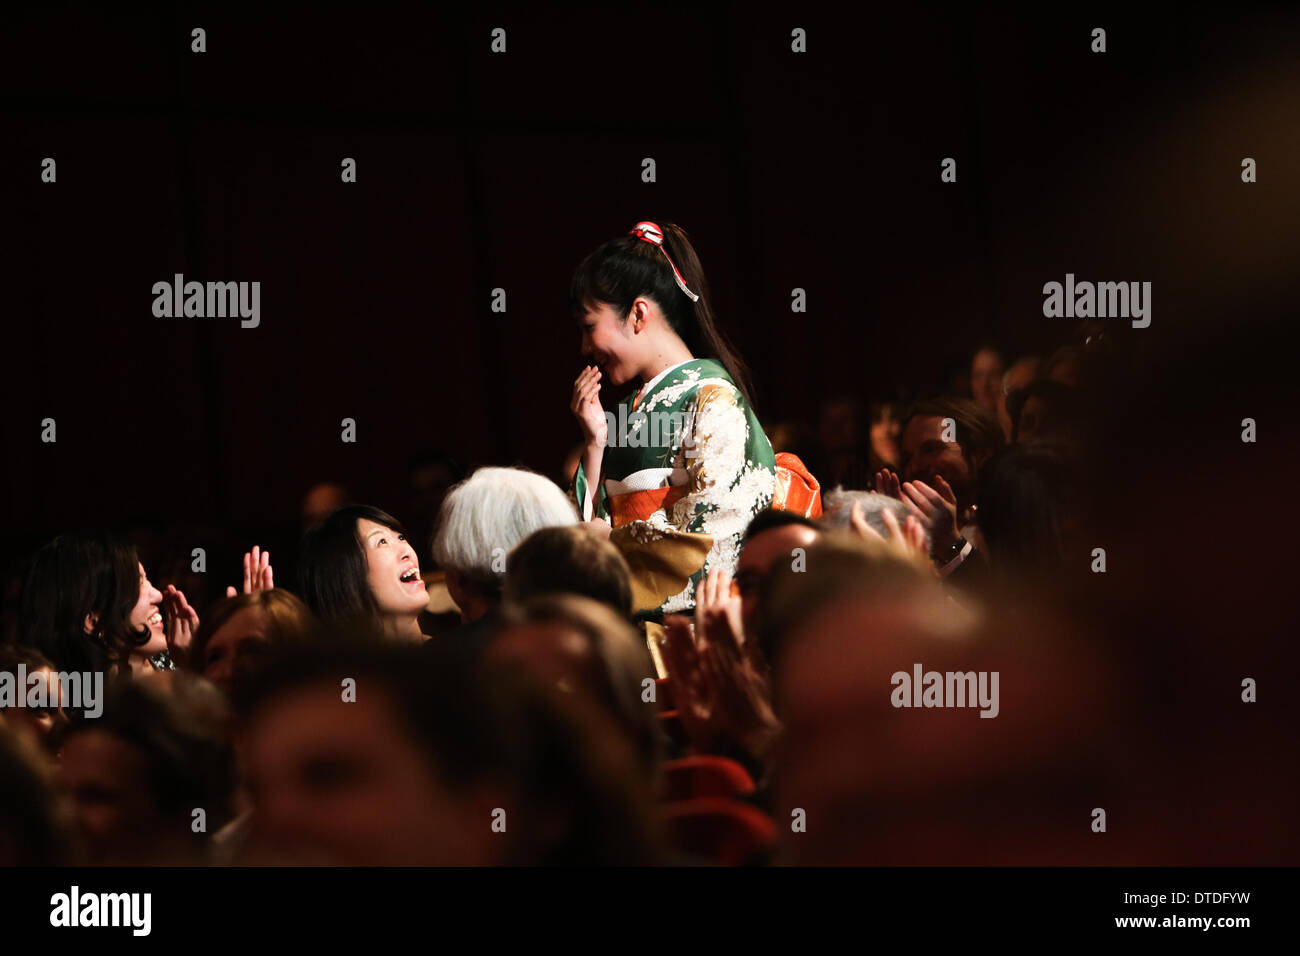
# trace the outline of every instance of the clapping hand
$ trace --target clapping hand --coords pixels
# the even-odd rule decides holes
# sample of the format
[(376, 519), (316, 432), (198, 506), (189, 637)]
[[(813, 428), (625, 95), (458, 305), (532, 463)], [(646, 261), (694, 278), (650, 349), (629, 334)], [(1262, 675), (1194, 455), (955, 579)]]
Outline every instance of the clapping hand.
[(754, 756), (763, 757), (781, 727), (771, 708), (769, 684), (743, 650), (739, 599), (730, 594), (730, 576), (716, 569), (699, 584), (694, 637), (690, 620), (677, 614), (666, 618), (663, 652), (680, 718), (695, 747), (707, 752), (725, 741), (738, 744)]
[(169, 653), (175, 661), (182, 662), (186, 659), (193, 637), (199, 626), (199, 617), (182, 592), (173, 585), (168, 585), (163, 595), (166, 623), (165, 635)]
[[(256, 544), (250, 552), (245, 553), (243, 560), (243, 594), (249, 594), (274, 588), (273, 575), (268, 552), (262, 552)], [(240, 593), (234, 586), (227, 586), (226, 597), (233, 597)]]
[(954, 492), (944, 478), (936, 473), (935, 484), (938, 490), (921, 481), (904, 482), (902, 486), (903, 501), (917, 518), (923, 522), (930, 533), (932, 550), (936, 554), (946, 554), (960, 536), (957, 520), (957, 500)]

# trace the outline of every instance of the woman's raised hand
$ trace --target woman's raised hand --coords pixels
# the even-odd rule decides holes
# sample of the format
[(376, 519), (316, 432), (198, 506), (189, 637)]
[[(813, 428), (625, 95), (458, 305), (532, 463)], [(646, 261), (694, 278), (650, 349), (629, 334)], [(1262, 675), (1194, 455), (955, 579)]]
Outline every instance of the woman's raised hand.
[[(245, 553), (243, 560), (243, 584), (242, 593), (249, 594), (274, 589), (273, 572), (269, 557), (269, 552), (263, 552), (256, 544), (250, 552)], [(240, 593), (234, 586), (227, 586), (226, 597), (232, 597)]]
[(585, 441), (588, 446), (604, 446), (607, 440), (608, 432), (607, 420), (599, 398), (601, 371), (594, 366), (587, 366), (575, 381), (571, 403), (571, 410), (581, 425)]
[(194, 608), (190, 606), (183, 593), (172, 585), (168, 585), (163, 594), (163, 601), (166, 614), (165, 636), (170, 655), (178, 663), (183, 663), (186, 659), (193, 637), (199, 626), (199, 618)]

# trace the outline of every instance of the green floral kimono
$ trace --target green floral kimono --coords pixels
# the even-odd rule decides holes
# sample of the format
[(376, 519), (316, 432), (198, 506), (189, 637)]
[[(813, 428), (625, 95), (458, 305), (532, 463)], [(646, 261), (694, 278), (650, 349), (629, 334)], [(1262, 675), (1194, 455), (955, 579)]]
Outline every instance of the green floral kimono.
[[(752, 517), (771, 505), (776, 481), (774, 452), (757, 419), (723, 366), (713, 359), (694, 359), (670, 368), (649, 383), (638, 403), (636, 393), (625, 398), (613, 412), (606, 412), (609, 433), (602, 463), (603, 478), (583, 518), (601, 517), (612, 523), (611, 539), (632, 566), (634, 607), (642, 620), (660, 621), (665, 613), (692, 611), (696, 585), (712, 567), (734, 571), (743, 534)], [(581, 511), (590, 493), (589, 479), (580, 464), (572, 490)]]

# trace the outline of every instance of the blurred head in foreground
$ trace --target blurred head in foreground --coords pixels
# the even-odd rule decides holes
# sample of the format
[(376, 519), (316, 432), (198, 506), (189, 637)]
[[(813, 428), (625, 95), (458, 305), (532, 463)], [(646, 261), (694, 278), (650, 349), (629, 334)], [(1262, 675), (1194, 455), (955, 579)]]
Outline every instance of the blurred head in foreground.
[(532, 534), (516, 547), (509, 555), (503, 593), (505, 601), (518, 603), (536, 596), (557, 593), (581, 595), (600, 602), (622, 617), (628, 617), (632, 612), (631, 572), (624, 556), (609, 540), (594, 533), (584, 524), (544, 528)]
[(82, 720), (70, 727), (60, 754), (60, 774), (73, 802), (77, 824), (92, 863), (120, 865), (204, 863), (207, 837), (229, 820), (234, 764), (228, 743), (228, 720), (223, 698), (210, 682), (184, 673), (171, 678), (113, 682), (101, 718)]
[(253, 802), (253, 862), (317, 863), (351, 865), (457, 865), (646, 862), (651, 856), (645, 808), (637, 804), (620, 777), (627, 768), (600, 762), (607, 751), (596, 745), (582, 720), (562, 698), (504, 672), (487, 679), (474, 659), (454, 650), (420, 649), (323, 635), (309, 649), (287, 648), (235, 694), (243, 723), (246, 778)]
[(0, 867), (37, 866), (59, 866), (74, 862), (74, 829), (70, 807), (37, 743), (30, 737), (7, 728), (4, 719), (0, 717)]
[(655, 703), (643, 699), (645, 681), (655, 679), (655, 669), (644, 639), (628, 621), (607, 606), (585, 597), (569, 594), (547, 594), (519, 604), (506, 604), (501, 627), (486, 651), (490, 666), (515, 669), (540, 686), (567, 696), (576, 711), (581, 711), (590, 725), (608, 732), (609, 742), (623, 751), (623, 759), (637, 768), (648, 782), (654, 780), (662, 750)]
[(777, 650), (777, 711), (786, 728), (776, 760), (774, 810), (777, 819), (806, 819), (804, 831), (784, 827), (783, 861), (796, 864), (941, 865), (1094, 862), (1108, 845), (1090, 840), (1088, 809), (1106, 801), (1107, 791), (1097, 787), (1087, 740), (1095, 691), (1092, 663), (1067, 640), (1044, 641), (1031, 627), (984, 627), (977, 615), (953, 604), (937, 581), (886, 551), (830, 536), (807, 552), (807, 573), (778, 572), (762, 622)]

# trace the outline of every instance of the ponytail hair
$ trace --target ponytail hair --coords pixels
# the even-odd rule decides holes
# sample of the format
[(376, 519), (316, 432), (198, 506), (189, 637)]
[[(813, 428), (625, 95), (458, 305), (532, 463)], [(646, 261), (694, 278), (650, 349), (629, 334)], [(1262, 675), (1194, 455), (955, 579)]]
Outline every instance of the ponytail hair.
[[(672, 328), (695, 357), (714, 359), (722, 364), (747, 403), (752, 403), (748, 369), (730, 343), (720, 333), (711, 304), (711, 295), (698, 257), (685, 231), (674, 222), (662, 226), (662, 245), (630, 234), (606, 242), (580, 262), (571, 279), (570, 306), (579, 315), (592, 303), (608, 303), (626, 320), (637, 297), (651, 298), (659, 306)], [(694, 302), (677, 281), (674, 264), (686, 288), (696, 295)]]

